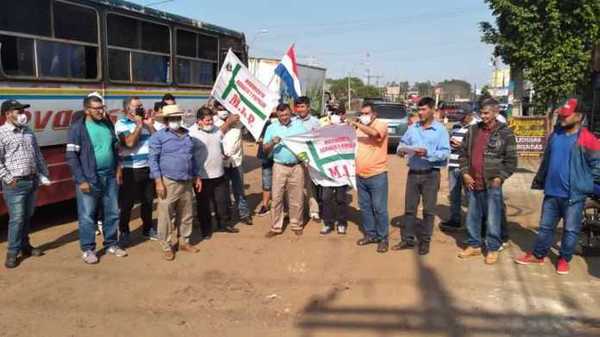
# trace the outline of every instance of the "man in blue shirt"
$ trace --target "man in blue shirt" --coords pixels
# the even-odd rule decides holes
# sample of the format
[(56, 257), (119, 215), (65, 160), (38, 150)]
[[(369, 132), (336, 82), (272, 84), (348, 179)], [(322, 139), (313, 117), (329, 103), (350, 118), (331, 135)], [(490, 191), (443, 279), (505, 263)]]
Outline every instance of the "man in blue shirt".
[(434, 116), (435, 101), (429, 97), (423, 97), (418, 104), (418, 110), (420, 121), (410, 127), (402, 138), (397, 151), (399, 155), (410, 154), (408, 162), (409, 169), (406, 186), (405, 201), (405, 221), (401, 236), (401, 242), (391, 248), (395, 250), (412, 249), (416, 244), (417, 239), (416, 222), (416, 214), (421, 196), (423, 200), (423, 220), (420, 226), (418, 235), (419, 247), (418, 251), (420, 255), (428, 255), (430, 245), (437, 202), (437, 196), (440, 184), (440, 168), (445, 166), (450, 153), (449, 138), (448, 131), (442, 123), (435, 121)]
[[(183, 111), (176, 105), (167, 105), (162, 109), (162, 113), (155, 117), (167, 126), (151, 136), (149, 144), (149, 157), (150, 177), (155, 180), (156, 193), (159, 199), (157, 208), (158, 216), (158, 235), (163, 251), (163, 257), (169, 261), (175, 259), (175, 248), (185, 252), (196, 253), (197, 249), (190, 244), (190, 238), (192, 233), (193, 217), (193, 189), (200, 193), (202, 185), (193, 141), (188, 132), (182, 125)], [(172, 219), (171, 214), (177, 214), (176, 219)], [(179, 228), (175, 228), (178, 223)]]
[(280, 104), (276, 109), (278, 117), (278, 123), (272, 123), (267, 129), (263, 140), (264, 146), (264, 150), (267, 156), (272, 152), (274, 163), (273, 171), (272, 194), (272, 228), (265, 236), (270, 238), (283, 232), (283, 196), (287, 190), (288, 201), (290, 228), (295, 234), (300, 235), (303, 233), (303, 207), (304, 203), (303, 192), (305, 175), (303, 166), (296, 156), (286, 147), (280, 142), (284, 138), (306, 132), (306, 130), (298, 120), (291, 120), (291, 108), (286, 104)]

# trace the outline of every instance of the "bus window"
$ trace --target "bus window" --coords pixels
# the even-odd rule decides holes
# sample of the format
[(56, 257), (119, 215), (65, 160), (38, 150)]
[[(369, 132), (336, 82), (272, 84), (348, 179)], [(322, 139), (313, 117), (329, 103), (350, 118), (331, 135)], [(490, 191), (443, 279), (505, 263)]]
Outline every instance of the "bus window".
[(0, 35), (0, 59), (4, 75), (21, 77), (23, 76), (30, 77), (35, 77), (35, 71), (33, 39), (10, 36)]
[(58, 38), (96, 44), (98, 43), (98, 30), (97, 17), (95, 11), (89, 8), (81, 7), (59, 2), (54, 2), (54, 29), (55, 37)]
[(59, 42), (39, 40), (37, 44), (38, 65), (39, 77), (58, 78), (89, 79), (93, 79), (97, 78), (97, 48)]
[(0, 11), (0, 30), (4, 31), (50, 37), (51, 30), (50, 0), (2, 0), (2, 11)]
[(151, 83), (168, 83), (170, 79), (170, 31), (168, 26), (110, 13), (107, 17), (108, 51), (108, 58), (109, 76), (112, 81)]
[(177, 30), (177, 43), (176, 74), (178, 83), (191, 85), (208, 86), (212, 85), (216, 77), (217, 72), (218, 38), (199, 34), (183, 30)]

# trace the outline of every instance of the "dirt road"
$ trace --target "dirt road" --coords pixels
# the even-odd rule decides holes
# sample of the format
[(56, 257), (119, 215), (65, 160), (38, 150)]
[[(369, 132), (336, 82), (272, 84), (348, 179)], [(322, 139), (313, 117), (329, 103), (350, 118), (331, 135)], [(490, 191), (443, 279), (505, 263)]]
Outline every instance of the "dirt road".
[[(45, 207), (37, 212), (32, 242), (46, 249), (46, 256), (27, 259), (15, 270), (0, 269), (0, 336), (143, 336), (245, 336), (378, 336), (600, 336), (600, 262), (598, 258), (574, 258), (571, 275), (557, 276), (551, 264), (528, 268), (515, 265), (510, 259), (531, 246), (538, 220), (541, 195), (528, 189), (535, 163), (524, 160), (518, 173), (507, 182), (506, 191), (512, 244), (495, 266), (486, 266), (481, 258), (462, 262), (456, 258), (457, 246), (464, 238), (464, 234), (449, 236), (436, 229), (431, 254), (423, 258), (412, 252), (377, 254), (374, 246), (358, 247), (354, 243), (361, 236), (357, 227), (356, 196), (353, 200), (352, 221), (348, 235), (319, 236), (319, 224), (309, 223), (303, 237), (297, 237), (290, 232), (270, 240), (263, 238), (269, 226), (269, 218), (255, 218), (255, 226), (242, 226), (239, 234), (218, 233), (210, 241), (199, 243), (201, 252), (195, 255), (180, 254), (174, 262), (162, 261), (157, 242), (141, 242), (141, 231), (132, 233), (135, 240), (127, 258), (103, 257), (97, 266), (84, 265), (80, 259), (74, 202)], [(392, 244), (399, 239), (406, 171), (404, 160), (394, 157), (390, 163), (390, 207)], [(252, 206), (258, 203), (260, 188), (260, 169), (252, 156), (257, 148), (247, 144), (247, 190)], [(447, 217), (447, 177), (444, 173), (438, 208), (440, 217)], [(6, 220), (2, 218), (0, 251), (6, 252)], [(132, 225), (137, 229), (141, 222), (137, 218)]]

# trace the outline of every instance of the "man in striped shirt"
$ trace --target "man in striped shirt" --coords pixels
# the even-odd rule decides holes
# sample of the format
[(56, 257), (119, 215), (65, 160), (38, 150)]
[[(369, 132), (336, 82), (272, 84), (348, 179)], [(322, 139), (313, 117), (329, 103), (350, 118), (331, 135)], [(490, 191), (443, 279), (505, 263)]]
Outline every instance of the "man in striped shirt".
[(470, 126), (476, 123), (476, 120), (473, 113), (467, 113), (460, 122), (453, 125), (450, 140), (451, 152), (448, 164), (448, 171), (450, 202), (450, 219), (447, 221), (440, 224), (440, 229), (443, 231), (453, 231), (458, 230), (461, 226), (462, 221), (461, 216), (462, 186), (462, 176), (459, 167), (459, 151), (462, 141)]
[(156, 131), (153, 120), (145, 110), (139, 97), (128, 97), (123, 102), (123, 108), (126, 115), (115, 123), (115, 131), (120, 142), (119, 154), (123, 169), (123, 182), (120, 187), (119, 196), (120, 217), (119, 222), (120, 244), (123, 248), (129, 245), (129, 238), (130, 230), (129, 226), (131, 211), (136, 200), (141, 200), (141, 216), (143, 223), (143, 233), (144, 237), (155, 240), (156, 236), (156, 231), (153, 226), (152, 219), (154, 193), (154, 185), (150, 175), (150, 171), (148, 161), (150, 136)]

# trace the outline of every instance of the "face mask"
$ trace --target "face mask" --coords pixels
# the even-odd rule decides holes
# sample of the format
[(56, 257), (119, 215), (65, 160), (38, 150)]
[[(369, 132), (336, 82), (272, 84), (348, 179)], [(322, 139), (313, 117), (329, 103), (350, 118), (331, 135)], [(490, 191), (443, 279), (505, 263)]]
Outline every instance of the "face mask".
[(359, 118), (360, 122), (365, 125), (368, 125), (371, 121), (371, 116), (369, 115), (361, 115)]
[(212, 125), (206, 126), (208, 125), (202, 125), (202, 130), (209, 132), (210, 131), (214, 128), (213, 127)]
[(332, 124), (340, 124), (341, 122), (341, 117), (338, 115), (331, 115), (331, 120)]
[(228, 118), (229, 114), (230, 113), (226, 110), (220, 110), (216, 112), (218, 113), (217, 114), (220, 119), (224, 120)]
[(169, 121), (168, 123), (168, 127), (173, 130), (177, 130), (177, 129), (181, 128), (181, 121)]
[(24, 114), (19, 114), (18, 113), (16, 122), (19, 126), (23, 126), (27, 124), (28, 120), (28, 119), (27, 115), (23, 113)]

